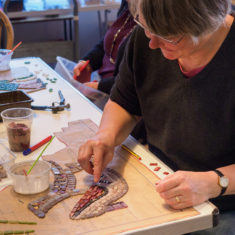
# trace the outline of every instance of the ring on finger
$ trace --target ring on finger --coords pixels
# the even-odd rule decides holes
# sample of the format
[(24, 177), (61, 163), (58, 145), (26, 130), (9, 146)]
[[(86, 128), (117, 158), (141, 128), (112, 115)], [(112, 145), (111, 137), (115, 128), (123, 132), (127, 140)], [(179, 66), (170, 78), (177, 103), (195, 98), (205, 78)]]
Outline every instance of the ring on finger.
[(176, 196), (175, 199), (177, 203), (180, 203), (180, 199), (179, 196)]

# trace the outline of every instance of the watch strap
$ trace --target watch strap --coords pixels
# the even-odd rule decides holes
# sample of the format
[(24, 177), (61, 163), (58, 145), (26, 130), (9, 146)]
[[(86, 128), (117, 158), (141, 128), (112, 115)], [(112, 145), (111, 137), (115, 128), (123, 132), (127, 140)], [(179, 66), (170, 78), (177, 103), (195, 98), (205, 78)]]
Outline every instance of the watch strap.
[[(224, 175), (222, 172), (216, 169), (212, 170), (220, 177), (223, 177)], [(225, 192), (227, 188), (228, 187), (223, 187), (219, 184), (221, 188), (221, 192), (220, 192), (219, 196), (222, 196)]]

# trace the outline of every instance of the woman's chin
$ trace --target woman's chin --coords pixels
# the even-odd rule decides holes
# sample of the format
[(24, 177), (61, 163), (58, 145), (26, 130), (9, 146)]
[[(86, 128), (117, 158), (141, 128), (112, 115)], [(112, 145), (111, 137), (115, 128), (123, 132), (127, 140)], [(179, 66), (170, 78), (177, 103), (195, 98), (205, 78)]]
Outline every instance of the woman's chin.
[(177, 59), (177, 57), (175, 51), (173, 51), (161, 49), (161, 51), (163, 55), (166, 59), (173, 60)]

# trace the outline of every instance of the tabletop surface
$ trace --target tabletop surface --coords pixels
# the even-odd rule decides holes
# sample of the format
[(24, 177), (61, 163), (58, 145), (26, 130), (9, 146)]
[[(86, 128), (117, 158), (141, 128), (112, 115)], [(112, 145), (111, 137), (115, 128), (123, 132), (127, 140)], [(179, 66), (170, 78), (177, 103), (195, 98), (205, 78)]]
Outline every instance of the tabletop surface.
[[(68, 216), (69, 212), (80, 196), (67, 199), (52, 208), (44, 219), (38, 219), (26, 208), (27, 204), (33, 197), (29, 197), (15, 194), (11, 186), (0, 192), (0, 200), (6, 202), (0, 209), (0, 219), (22, 220), (37, 221), (36, 234), (140, 234), (144, 232), (146, 234), (180, 234), (213, 226), (215, 207), (209, 203), (204, 203), (196, 207), (180, 211), (173, 210), (165, 206), (163, 201), (155, 191), (154, 185), (157, 180), (166, 176), (165, 172), (172, 173), (170, 169), (144, 147), (136, 142), (133, 138), (129, 137), (124, 143), (128, 147), (141, 156), (141, 160), (137, 159), (119, 147), (115, 150), (115, 157), (111, 165), (121, 173), (126, 180), (129, 186), (129, 190), (122, 200), (127, 203), (128, 208), (107, 213), (99, 217), (80, 221), (71, 221)], [(39, 91), (28, 94), (34, 99), (33, 105), (51, 105), (51, 103), (59, 100), (58, 90), (61, 90), (67, 103), (70, 103), (72, 109), (62, 111), (54, 114), (50, 111), (34, 111), (34, 116), (32, 130), (31, 145), (35, 144), (46, 137), (56, 132), (61, 132), (71, 122), (89, 119), (95, 125), (99, 125), (102, 113), (99, 109), (48, 66), (39, 58), (25, 58), (13, 60), (11, 63), (12, 68), (24, 66), (28, 68), (44, 81), (48, 83), (47, 88)], [(56, 138), (55, 138), (44, 154), (50, 156), (57, 156), (58, 152), (65, 151), (65, 145)], [(33, 159), (37, 157), (42, 149), (41, 148), (31, 153), (28, 157), (23, 157), (22, 153), (17, 153), (17, 161)], [(2, 141), (7, 138), (3, 124), (0, 124), (0, 137)], [(84, 172), (77, 175), (76, 178), (84, 183), (86, 178), (90, 176)], [(160, 170), (157, 171), (149, 164), (156, 161)], [(91, 128), (82, 135), (95, 134), (95, 129)], [(9, 229), (8, 225), (5, 225), (0, 228)], [(15, 225), (10, 225), (10, 228), (19, 228)]]

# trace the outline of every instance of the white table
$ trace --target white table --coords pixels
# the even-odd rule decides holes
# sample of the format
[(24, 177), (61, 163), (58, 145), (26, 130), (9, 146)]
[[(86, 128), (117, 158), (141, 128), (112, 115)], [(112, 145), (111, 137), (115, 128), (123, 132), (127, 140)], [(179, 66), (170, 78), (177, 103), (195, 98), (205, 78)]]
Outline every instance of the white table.
[[(61, 77), (39, 58), (24, 58), (11, 61), (11, 67), (25, 66), (36, 73), (45, 83), (47, 78), (57, 78), (57, 83), (49, 83), (47, 89), (31, 93), (30, 95), (34, 100), (33, 105), (51, 105), (52, 102), (60, 100), (59, 99), (57, 91), (61, 90), (65, 98), (66, 102), (70, 103), (71, 107), (71, 110), (65, 110), (53, 115), (51, 111), (35, 111), (32, 129), (32, 134), (31, 145), (33, 145), (40, 140), (53, 133), (61, 130), (61, 128), (67, 126), (68, 122), (80, 119), (86, 119), (88, 118), (98, 125), (102, 116), (102, 112), (93, 104)], [(146, 227), (124, 232), (123, 234), (143, 234), (147, 235), (158, 234), (181, 234), (193, 231), (212, 227), (216, 221), (218, 212), (212, 204), (208, 203), (204, 203), (194, 208), (200, 213), (198, 215), (188, 218), (161, 224), (162, 225), (150, 226)], [(133, 138), (129, 137), (125, 142), (126, 145), (136, 153), (145, 158), (144, 163), (149, 168), (149, 162), (156, 161), (156, 157), (147, 150), (141, 145), (136, 142)], [(55, 139), (46, 151), (46, 154), (51, 154), (65, 147), (64, 144)], [(37, 150), (28, 156), (24, 158), (21, 152), (17, 154), (17, 161), (20, 161), (32, 158), (35, 159), (41, 150)], [(158, 160), (158, 164), (164, 170), (156, 174), (162, 179), (165, 175), (161, 173), (165, 171), (172, 172), (165, 164)], [(0, 123), (0, 138), (6, 138), (5, 130), (2, 123)], [(48, 90), (53, 87), (53, 91), (51, 94)], [(31, 63), (29, 64), (25, 64), (26, 61)]]

